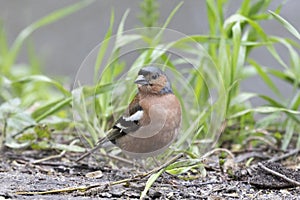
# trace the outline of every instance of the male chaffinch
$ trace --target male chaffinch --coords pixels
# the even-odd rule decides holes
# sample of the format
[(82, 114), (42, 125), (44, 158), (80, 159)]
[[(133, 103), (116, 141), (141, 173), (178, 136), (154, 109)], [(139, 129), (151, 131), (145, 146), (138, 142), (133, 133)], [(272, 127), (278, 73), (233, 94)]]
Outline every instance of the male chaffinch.
[(150, 66), (142, 68), (138, 73), (138, 76), (135, 82), (138, 88), (138, 92), (129, 105), (123, 116), (118, 119), (112, 128), (108, 133), (106, 137), (100, 139), (95, 147), (80, 157), (77, 161), (81, 160), (101, 147), (106, 141), (110, 141), (130, 155), (136, 157), (145, 157), (159, 154), (169, 146), (178, 134), (181, 122), (181, 108), (180, 103), (176, 96), (174, 95), (169, 81), (165, 73), (156, 67)]

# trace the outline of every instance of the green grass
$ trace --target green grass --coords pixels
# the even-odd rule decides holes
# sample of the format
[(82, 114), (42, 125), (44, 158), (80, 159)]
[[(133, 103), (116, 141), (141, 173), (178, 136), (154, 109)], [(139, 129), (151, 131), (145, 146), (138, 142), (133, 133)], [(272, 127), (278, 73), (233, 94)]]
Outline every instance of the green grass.
[[(271, 1), (256, 1), (244, 0), (236, 11), (227, 17), (224, 10), (230, 1), (207, 0), (206, 3), (209, 31), (202, 35), (186, 35), (168, 30), (168, 25), (176, 13), (181, 8), (182, 2), (175, 7), (161, 27), (151, 28), (153, 24), (158, 24), (158, 3), (144, 0), (140, 17), (143, 27), (129, 32), (124, 29), (127, 16), (133, 14), (126, 11), (118, 25), (117, 33), (113, 33), (113, 28), (117, 23), (112, 10), (110, 24), (102, 43), (93, 52), (95, 57), (93, 85), (80, 85), (80, 81), (74, 84), (78, 87), (71, 91), (66, 90), (61, 82), (42, 74), (39, 62), (35, 55), (33, 45), (29, 45), (30, 56), (27, 71), (17, 71), (16, 59), (20, 50), (33, 32), (70, 14), (90, 4), (90, 1), (84, 1), (54, 12), (30, 25), (21, 32), (9, 48), (2, 24), (0, 28), (0, 90), (0, 125), (3, 145), (13, 148), (51, 148), (72, 150), (72, 148), (56, 145), (51, 128), (73, 132), (75, 128), (89, 146), (93, 146), (99, 137), (104, 136), (114, 121), (124, 110), (136, 92), (136, 86), (132, 83), (140, 67), (153, 64), (161, 66), (173, 79), (174, 92), (178, 96), (183, 108), (183, 120), (181, 136), (173, 146), (176, 151), (184, 151), (194, 158), (201, 157), (205, 151), (229, 142), (233, 144), (241, 144), (248, 137), (254, 134), (252, 130), (262, 130), (269, 131), (272, 137), (279, 141), (278, 145), (284, 150), (290, 147), (300, 147), (300, 108), (300, 70), (299, 43), (300, 35), (297, 29), (280, 16), (281, 5), (274, 11), (268, 11)], [(264, 94), (242, 91), (240, 86), (242, 82), (253, 76), (261, 78), (264, 83), (278, 98), (274, 99)], [(267, 20), (275, 20), (291, 34), (291, 38), (284, 38), (274, 35), (267, 34), (260, 23)], [(276, 60), (281, 69), (274, 69), (269, 66), (264, 66), (251, 57), (251, 53), (260, 48), (266, 48), (270, 57)], [(277, 85), (276, 79), (286, 82), (294, 91), (292, 97), (283, 97)], [(289, 51), (289, 58), (284, 60), (274, 46), (281, 45)], [(124, 53), (131, 51), (139, 52), (133, 62), (129, 64)], [(254, 108), (249, 101), (255, 97), (264, 100), (265, 104)], [(48, 136), (42, 139), (37, 128), (42, 124), (52, 127), (43, 131)], [(169, 41), (168, 34), (176, 34), (175, 40)], [(220, 136), (221, 126), (227, 123), (224, 133)], [(81, 147), (73, 145), (73, 151), (83, 151)], [(75, 134), (64, 137), (77, 138)], [(260, 118), (255, 117), (260, 114)]]
[[(260, 23), (264, 20), (277, 20), (285, 26), (291, 33), (297, 37), (297, 30), (277, 14), (268, 11), (268, 7), (271, 1), (244, 1), (239, 9), (229, 17), (225, 18), (223, 8), (226, 7), (227, 1), (207, 1), (208, 19), (210, 29), (208, 35), (193, 35), (187, 36), (181, 35), (181, 37), (172, 41), (165, 42), (164, 38), (171, 34), (166, 28), (173, 16), (179, 8), (181, 3), (175, 8), (161, 28), (151, 28), (152, 32), (157, 33), (155, 37), (150, 37), (142, 31), (124, 32), (124, 25), (128, 12), (125, 13), (120, 23), (117, 34), (113, 36), (110, 28), (103, 42), (99, 48), (99, 55), (101, 62), (104, 52), (111, 56), (106, 63), (97, 62), (97, 71), (104, 69), (97, 84), (113, 83), (115, 89), (125, 83), (118, 78), (120, 74), (126, 74), (127, 79), (133, 80), (138, 70), (143, 66), (151, 64), (161, 65), (172, 74), (175, 93), (180, 99), (183, 107), (183, 125), (181, 137), (175, 145), (177, 149), (186, 150), (196, 156), (201, 156), (205, 150), (219, 138), (221, 124), (227, 122), (228, 127), (238, 127), (238, 130), (226, 129), (221, 138), (220, 144), (226, 140), (241, 144), (243, 140), (250, 136), (252, 129), (271, 129), (279, 133), (288, 133), (282, 134), (281, 149), (286, 149), (290, 143), (292, 137), (299, 131), (299, 92), (290, 99), (283, 98), (272, 77), (276, 77), (289, 83), (297, 92), (299, 86), (298, 79), (299, 57), (296, 52), (299, 47), (297, 41), (266, 34)], [(109, 93), (95, 96), (93, 104), (95, 108), (92, 118), (84, 120), (91, 124), (87, 125), (96, 131), (88, 131), (93, 133), (92, 137), (94, 141), (89, 141), (90, 145), (95, 142), (99, 133), (103, 134), (109, 127), (112, 113), (117, 112), (116, 117), (120, 115), (132, 97), (132, 93), (124, 93), (113, 96)], [(259, 76), (269, 88), (279, 97), (277, 101), (263, 94), (249, 93), (240, 89), (240, 83), (252, 76)], [(262, 47), (266, 48), (272, 57), (276, 59), (279, 65), (283, 66), (283, 70), (275, 70), (262, 65), (249, 56), (251, 52)], [(125, 59), (118, 57), (123, 48), (138, 42), (142, 43), (140, 53), (132, 65), (128, 66)], [(285, 63), (275, 48), (278, 43), (287, 48), (291, 56), (291, 63)], [(253, 108), (249, 102), (253, 98), (260, 98), (266, 101), (265, 105)], [(107, 52), (107, 43), (114, 38), (111, 45), (115, 45), (112, 52)], [(125, 86), (130, 91), (136, 91), (135, 86), (128, 81)], [(198, 143), (205, 140), (211, 143), (204, 145), (189, 145)], [(168, 52), (175, 52), (186, 57), (176, 57)], [(258, 121), (254, 116), (259, 113), (264, 115)], [(193, 65), (189, 68), (181, 67), (186, 65)], [(280, 12), (281, 4), (275, 12)], [(101, 131), (97, 129), (100, 122)], [(111, 27), (114, 18), (112, 14)], [(217, 96), (212, 100), (212, 94)], [(127, 75), (128, 67), (131, 67)], [(98, 121), (94, 119), (97, 115)]]
[[(25, 66), (18, 66), (16, 59), (20, 51), (32, 33), (42, 27), (55, 22), (89, 5), (93, 1), (87, 0), (56, 11), (36, 21), (21, 31), (9, 48), (5, 32), (1, 23), (0, 26), (0, 86), (1, 90), (0, 99), (0, 118), (1, 140), (1, 146), (5, 146), (13, 148), (27, 148), (29, 147), (39, 149), (50, 148), (64, 150), (63, 144), (59, 145), (51, 139), (52, 132), (47, 129), (43, 132), (50, 137), (41, 138), (36, 128), (43, 124), (62, 130), (68, 127), (74, 126), (71, 117), (70, 109), (72, 100), (71, 92), (65, 89), (62, 83), (56, 80), (42, 74), (41, 68), (39, 61), (35, 55), (33, 46), (30, 42), (28, 45), (29, 63)], [(83, 151), (83, 148), (74, 147), (74, 151)], [(71, 149), (65, 146), (65, 149)]]

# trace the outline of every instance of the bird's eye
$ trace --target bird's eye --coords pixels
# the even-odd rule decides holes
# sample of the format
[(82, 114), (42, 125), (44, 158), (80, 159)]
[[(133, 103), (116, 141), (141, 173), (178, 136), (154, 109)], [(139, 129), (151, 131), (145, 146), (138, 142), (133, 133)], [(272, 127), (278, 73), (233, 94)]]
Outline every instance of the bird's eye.
[(152, 79), (155, 79), (159, 76), (155, 74), (156, 75), (152, 75)]

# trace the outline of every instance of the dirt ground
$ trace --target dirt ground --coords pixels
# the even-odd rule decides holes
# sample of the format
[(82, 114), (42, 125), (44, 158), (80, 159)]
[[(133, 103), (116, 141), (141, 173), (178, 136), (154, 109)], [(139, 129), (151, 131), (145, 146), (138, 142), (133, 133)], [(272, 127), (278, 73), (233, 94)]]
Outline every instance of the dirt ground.
[[(150, 175), (137, 177), (138, 172), (131, 166), (125, 166), (121, 167), (113, 166), (105, 159), (95, 162), (93, 160), (76, 163), (72, 160), (80, 155), (67, 153), (59, 157), (46, 160), (38, 160), (53, 155), (58, 152), (49, 152), (27, 151), (19, 152), (7, 150), (1, 154), (0, 175), (0, 200), (5, 199), (49, 199), (53, 200), (60, 199), (139, 199), (147, 181)], [(235, 154), (235, 159), (220, 166), (218, 161), (218, 157), (214, 155), (210, 156), (203, 164), (205, 170), (205, 174), (195, 169), (189, 171), (179, 176), (171, 175), (165, 172), (156, 180), (146, 195), (145, 199), (208, 199), (212, 200), (223, 199), (300, 199), (300, 188), (297, 184), (300, 182), (299, 163), (300, 159), (299, 152), (294, 150), (293, 154), (284, 156), (284, 153), (279, 153), (271, 156), (274, 160), (263, 158), (262, 154), (251, 152), (246, 152)], [(250, 155), (255, 159), (248, 168), (244, 166)], [(284, 177), (281, 177), (273, 173), (275, 171)], [(283, 155), (284, 159), (279, 157)]]

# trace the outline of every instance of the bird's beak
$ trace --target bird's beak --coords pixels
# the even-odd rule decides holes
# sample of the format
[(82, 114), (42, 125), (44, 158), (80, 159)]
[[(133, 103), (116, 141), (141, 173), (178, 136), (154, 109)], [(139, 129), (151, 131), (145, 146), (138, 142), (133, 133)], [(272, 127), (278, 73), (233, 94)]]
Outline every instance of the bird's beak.
[(149, 83), (145, 78), (143, 75), (139, 75), (135, 81), (134, 83), (142, 85), (148, 85)]

